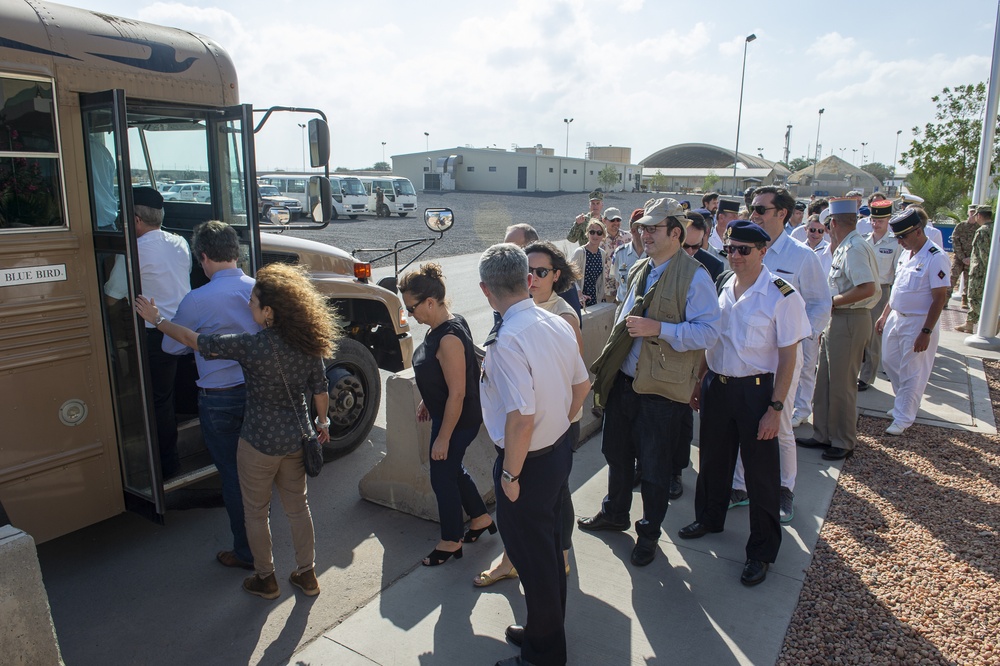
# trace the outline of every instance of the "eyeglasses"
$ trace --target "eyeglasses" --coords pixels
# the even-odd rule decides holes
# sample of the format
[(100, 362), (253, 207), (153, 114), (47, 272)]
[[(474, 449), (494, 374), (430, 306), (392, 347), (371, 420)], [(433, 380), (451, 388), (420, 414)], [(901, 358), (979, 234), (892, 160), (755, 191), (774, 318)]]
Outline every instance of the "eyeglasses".
[(758, 205), (754, 206), (750, 206), (749, 210), (759, 215), (763, 215), (769, 210), (775, 210), (777, 207), (769, 207), (762, 205)]
[(686, 250), (697, 250), (701, 248), (701, 244), (700, 243), (698, 244), (683, 244), (682, 247)]
[(404, 307), (411, 316), (415, 314), (415, 310), (427, 299), (422, 299), (413, 305)]
[(895, 237), (897, 240), (902, 239), (916, 231), (916, 229), (914, 228), (902, 233), (894, 233)]
[(819, 228), (810, 228), (809, 227), (808, 232), (813, 233), (817, 233), (822, 234), (825, 232), (825, 228), (821, 227)]
[(601, 230), (597, 229), (592, 229), (588, 231), (589, 235), (596, 236), (603, 236), (604, 234), (605, 233)]
[(737, 246), (731, 245), (724, 245), (722, 249), (726, 253), (727, 257), (735, 253), (744, 256), (748, 256), (754, 248), (754, 246), (744, 245)]
[(670, 225), (664, 224), (660, 224), (658, 225), (640, 225), (639, 234), (646, 233), (651, 235), (654, 234), (656, 229), (662, 228), (666, 228)]
[(537, 267), (535, 268), (529, 268), (529, 274), (533, 274), (539, 278), (544, 278), (555, 269), (543, 267)]

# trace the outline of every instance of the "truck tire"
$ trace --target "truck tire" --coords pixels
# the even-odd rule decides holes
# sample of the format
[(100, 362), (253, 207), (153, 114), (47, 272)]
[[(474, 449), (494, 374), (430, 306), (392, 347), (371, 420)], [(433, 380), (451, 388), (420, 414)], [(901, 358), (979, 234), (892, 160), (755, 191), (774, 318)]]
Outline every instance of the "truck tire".
[(353, 214), (349, 215), (350, 220), (354, 220), (358, 219), (359, 215), (357, 214)]
[(261, 208), (260, 219), (264, 224), (271, 224), (270, 219), (268, 214), (271, 208), (271, 205), (265, 205)]
[(401, 212), (397, 214), (400, 218), (404, 218), (409, 214), (406, 212)]
[(334, 359), (326, 370), (330, 403), (328, 414), (331, 421), (329, 442), (324, 445), (326, 459), (334, 459), (350, 453), (366, 440), (378, 412), (382, 389), (379, 370), (371, 352), (356, 340), (345, 338), (338, 343)]

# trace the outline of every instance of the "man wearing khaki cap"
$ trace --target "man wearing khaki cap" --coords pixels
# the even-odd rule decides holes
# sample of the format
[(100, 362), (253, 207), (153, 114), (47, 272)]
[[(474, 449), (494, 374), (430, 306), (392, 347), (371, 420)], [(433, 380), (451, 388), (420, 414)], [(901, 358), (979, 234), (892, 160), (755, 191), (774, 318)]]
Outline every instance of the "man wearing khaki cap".
[(604, 251), (604, 300), (608, 302), (617, 302), (616, 298), (619, 285), (618, 273), (614, 270), (613, 255), (618, 248), (630, 243), (632, 239), (629, 232), (621, 229), (622, 221), (622, 215), (618, 208), (610, 207), (604, 211), (604, 221), (607, 232), (601, 243), (601, 247)]
[[(605, 407), (603, 450), (608, 466), (608, 493), (597, 515), (577, 521), (584, 531), (626, 531), (630, 526), (633, 478), (636, 457), (641, 463), (643, 516), (635, 525), (638, 539), (630, 558), (634, 566), (647, 566), (654, 558), (669, 500), (669, 488), (672, 478), (672, 455), (680, 424), (694, 388), (704, 350), (714, 344), (719, 334), (720, 311), (715, 287), (704, 267), (680, 248), (685, 234), (685, 210), (672, 198), (654, 199), (645, 208), (645, 215), (637, 221), (647, 257), (638, 261), (628, 275), (628, 291), (606, 346), (593, 366), (595, 404)], [(683, 300), (675, 295), (687, 294)]]
[(798, 445), (810, 448), (826, 448), (822, 457), (828, 460), (840, 460), (852, 455), (857, 443), (857, 379), (862, 361), (863, 351), (872, 329), (870, 310), (878, 302), (878, 268), (874, 250), (856, 231), (858, 200), (850, 197), (830, 200), (830, 232), (837, 244), (828, 280), (833, 299), (832, 317), (821, 340), (816, 390), (814, 396), (814, 436), (809, 439), (796, 439)]

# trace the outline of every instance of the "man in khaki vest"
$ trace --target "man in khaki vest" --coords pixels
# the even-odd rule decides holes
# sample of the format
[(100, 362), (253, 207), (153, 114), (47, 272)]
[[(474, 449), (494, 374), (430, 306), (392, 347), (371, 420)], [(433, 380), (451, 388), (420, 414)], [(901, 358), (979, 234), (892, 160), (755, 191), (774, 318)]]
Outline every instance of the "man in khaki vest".
[(602, 449), (609, 467), (608, 493), (597, 515), (577, 521), (583, 531), (624, 531), (629, 529), (633, 472), (637, 457), (642, 466), (643, 518), (636, 522), (637, 541), (630, 558), (635, 566), (645, 566), (653, 560), (667, 506), (672, 473), (671, 457), (705, 349), (717, 342), (721, 314), (713, 281), (701, 264), (680, 249), (685, 235), (685, 212), (677, 201), (666, 197), (648, 202), (644, 216), (635, 222), (647, 257), (635, 263), (628, 279), (628, 290), (610, 338), (592, 369), (595, 374), (595, 403), (606, 408)]

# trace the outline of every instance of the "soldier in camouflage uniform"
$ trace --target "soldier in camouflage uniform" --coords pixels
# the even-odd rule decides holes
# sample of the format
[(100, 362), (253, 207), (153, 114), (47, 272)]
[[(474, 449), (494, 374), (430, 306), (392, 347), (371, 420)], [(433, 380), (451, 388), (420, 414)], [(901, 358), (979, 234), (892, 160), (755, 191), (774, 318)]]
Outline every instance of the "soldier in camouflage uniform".
[(590, 210), (586, 213), (577, 216), (571, 229), (567, 236), (567, 240), (571, 242), (575, 242), (582, 246), (588, 242), (587, 228), (591, 219), (595, 219), (603, 223), (602, 215), (603, 203), (603, 193), (599, 191), (590, 192)]
[(966, 324), (956, 330), (967, 333), (973, 333), (978, 322), (981, 308), (993, 229), (993, 210), (987, 206), (980, 206), (977, 210), (977, 221), (980, 225), (975, 234), (971, 249), (971, 259), (969, 273), (969, 283), (968, 296), (969, 312)]
[(969, 206), (967, 221), (959, 223), (955, 228), (952, 234), (953, 255), (952, 259), (951, 280), (948, 296), (950, 300), (963, 275), (965, 279), (965, 289), (962, 295), (962, 307), (968, 307), (968, 301), (969, 267), (971, 260), (972, 243), (976, 231), (979, 227), (976, 214), (977, 206)]

